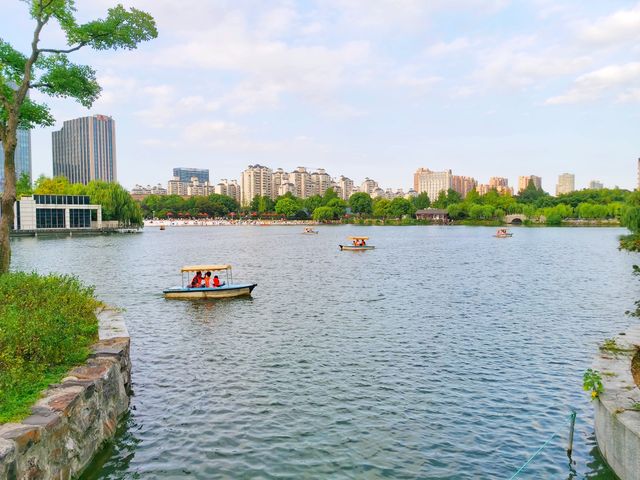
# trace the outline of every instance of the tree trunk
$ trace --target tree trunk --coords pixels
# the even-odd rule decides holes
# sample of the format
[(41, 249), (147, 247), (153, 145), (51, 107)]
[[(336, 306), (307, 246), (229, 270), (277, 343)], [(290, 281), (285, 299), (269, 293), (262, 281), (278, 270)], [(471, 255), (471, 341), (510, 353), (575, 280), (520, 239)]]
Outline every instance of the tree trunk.
[(9, 130), (3, 143), (4, 151), (4, 190), (1, 203), (0, 238), (0, 276), (9, 271), (11, 257), (10, 240), (10, 230), (13, 226), (14, 222), (14, 206), (16, 199), (16, 183), (15, 160), (15, 154), (17, 142), (17, 135), (15, 130)]

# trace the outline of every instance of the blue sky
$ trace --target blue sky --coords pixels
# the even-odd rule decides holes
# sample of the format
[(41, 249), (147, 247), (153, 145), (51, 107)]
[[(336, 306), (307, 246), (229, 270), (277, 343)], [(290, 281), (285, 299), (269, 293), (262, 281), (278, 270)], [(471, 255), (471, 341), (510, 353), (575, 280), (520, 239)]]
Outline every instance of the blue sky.
[[(505, 176), (516, 186), (518, 175), (535, 174), (543, 177), (543, 187), (553, 193), (559, 173), (575, 173), (578, 189), (597, 178), (608, 186), (635, 187), (640, 144), (640, 2), (616, 0), (333, 0), (297, 1), (219, 0), (128, 0), (121, 3), (147, 10), (158, 20), (159, 38), (132, 52), (80, 52), (71, 58), (95, 66), (104, 91), (90, 111), (68, 100), (49, 100), (58, 125), (33, 131), (34, 174), (51, 174), (51, 131), (60, 127), (63, 120), (94, 113), (112, 115), (117, 122), (118, 180), (126, 186), (168, 181), (174, 166), (210, 168), (212, 180), (237, 178), (246, 165), (257, 163), (289, 170), (298, 166), (323, 167), (333, 176), (345, 175), (360, 183), (367, 175), (386, 187), (409, 189), (415, 168), (449, 169), (487, 183), (489, 176)], [(25, 51), (33, 28), (22, 1), (1, 0), (0, 35)], [(101, 16), (115, 0), (76, 0), (81, 20)], [(60, 46), (64, 37), (51, 24), (41, 44)]]

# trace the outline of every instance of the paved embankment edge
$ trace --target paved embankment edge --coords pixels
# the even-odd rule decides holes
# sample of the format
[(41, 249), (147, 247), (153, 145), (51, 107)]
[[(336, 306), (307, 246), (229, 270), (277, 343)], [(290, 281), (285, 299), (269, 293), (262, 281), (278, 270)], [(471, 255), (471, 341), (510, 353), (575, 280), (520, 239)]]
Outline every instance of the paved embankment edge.
[(602, 376), (604, 391), (594, 403), (595, 413), (595, 429), (598, 446), (604, 458), (621, 480), (640, 480), (640, 411), (631, 408), (635, 404), (640, 405), (640, 390), (634, 380), (631, 367), (633, 358), (640, 350), (640, 326), (636, 326), (626, 332), (615, 337), (616, 345), (623, 351), (617, 352), (601, 351), (595, 361), (594, 366)]
[(99, 322), (99, 341), (93, 346), (91, 355), (84, 364), (71, 370), (59, 384), (50, 385), (43, 395), (32, 408), (32, 414), (20, 423), (8, 423), (0, 425), (0, 479), (50, 479), (63, 480), (77, 477), (86, 467), (105, 442), (114, 436), (119, 419), (128, 411), (131, 388), (130, 337), (120, 312), (107, 308), (96, 312)]

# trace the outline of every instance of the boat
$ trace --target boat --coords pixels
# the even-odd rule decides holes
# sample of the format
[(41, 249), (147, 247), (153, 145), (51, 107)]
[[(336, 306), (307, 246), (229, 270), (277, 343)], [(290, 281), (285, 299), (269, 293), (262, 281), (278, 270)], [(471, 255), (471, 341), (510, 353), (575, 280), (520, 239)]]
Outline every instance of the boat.
[(319, 232), (311, 227), (305, 227), (302, 233), (303, 234), (318, 234)]
[(161, 226), (160, 224), (160, 229), (161, 231), (165, 230), (165, 226), (163, 223)]
[(494, 236), (494, 237), (499, 238), (509, 238), (513, 236), (513, 233), (507, 232), (509, 231), (505, 228), (501, 228), (500, 230), (499, 228)]
[(339, 245), (340, 251), (362, 251), (375, 249), (375, 247), (367, 244), (366, 242), (369, 240), (369, 237), (359, 236), (351, 236), (347, 238), (352, 242), (348, 245)]
[[(185, 266), (181, 268), (182, 286), (178, 287), (173, 287), (163, 290), (164, 298), (173, 299), (210, 299), (229, 298), (243, 296), (250, 296), (257, 284), (245, 283), (233, 283), (232, 270), (231, 265), (195, 265), (191, 266)], [(226, 272), (226, 281), (217, 287), (189, 287), (189, 274), (196, 272)], [(187, 274), (187, 286), (185, 286), (185, 274)]]

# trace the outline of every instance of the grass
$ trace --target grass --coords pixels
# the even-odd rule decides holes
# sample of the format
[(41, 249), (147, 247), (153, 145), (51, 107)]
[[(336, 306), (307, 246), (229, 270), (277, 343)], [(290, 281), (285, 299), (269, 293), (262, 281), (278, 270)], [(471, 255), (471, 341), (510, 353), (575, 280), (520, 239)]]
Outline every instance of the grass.
[(624, 250), (638, 252), (640, 251), (640, 234), (629, 234), (631, 235), (621, 236), (620, 240), (619, 249)]
[(97, 340), (98, 324), (94, 311), (101, 304), (95, 299), (93, 288), (83, 286), (75, 277), (53, 275), (45, 276), (23, 273), (0, 274), (0, 423), (17, 421), (29, 415), (31, 406), (48, 385), (59, 381), (70, 368), (85, 361), (89, 353), (89, 346)]
[(602, 351), (614, 353), (630, 352), (632, 350), (619, 346), (615, 338), (608, 338), (603, 341), (599, 348)]

